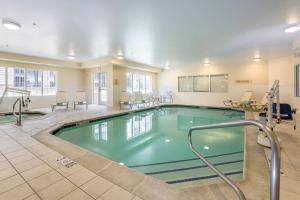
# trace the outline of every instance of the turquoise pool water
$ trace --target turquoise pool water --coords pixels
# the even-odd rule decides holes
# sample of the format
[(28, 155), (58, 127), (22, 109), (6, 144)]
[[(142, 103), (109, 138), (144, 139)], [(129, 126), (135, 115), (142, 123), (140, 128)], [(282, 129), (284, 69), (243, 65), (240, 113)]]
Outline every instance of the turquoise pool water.
[[(4, 114), (6, 115), (2, 114), (4, 115), (0, 115), (0, 124), (3, 123), (15, 122), (16, 120), (14, 116), (12, 115), (14, 114)], [(45, 114), (36, 113), (33, 113), (29, 114), (22, 114), (22, 120), (25, 120), (37, 118), (44, 115)]]
[[(244, 114), (241, 112), (229, 110), (186, 107), (175, 107), (163, 107), (129, 114), (97, 121), (64, 128), (56, 132), (55, 135), (63, 139), (80, 146), (128, 167), (159, 179), (167, 183), (181, 186), (208, 183), (219, 181), (215, 174), (200, 161), (191, 151), (188, 145), (187, 137), (188, 129), (193, 126), (244, 119), (243, 118)], [(244, 143), (244, 129), (240, 127), (233, 128), (196, 131), (193, 137), (193, 142), (197, 149), (219, 168), (223, 172), (228, 174), (232, 179), (241, 179), (243, 175)]]

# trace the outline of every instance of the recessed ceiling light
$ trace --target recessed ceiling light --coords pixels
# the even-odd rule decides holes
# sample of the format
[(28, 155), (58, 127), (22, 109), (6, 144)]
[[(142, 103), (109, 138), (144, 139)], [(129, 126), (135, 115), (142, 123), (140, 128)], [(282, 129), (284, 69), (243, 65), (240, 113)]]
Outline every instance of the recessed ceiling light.
[(210, 149), (208, 148), (210, 147), (205, 145), (204, 148), (206, 150)]
[(202, 64), (205, 66), (209, 66), (210, 64), (210, 63), (209, 59), (205, 59), (204, 63)]
[(170, 142), (170, 139), (165, 139), (165, 142), (168, 143)]
[(68, 59), (73, 60), (76, 58), (74, 55), (68, 55)]
[(9, 20), (4, 20), (6, 19), (2, 20), (2, 25), (9, 30), (19, 30), (21, 27), (21, 25), (17, 22)]
[(292, 33), (296, 32), (300, 30), (300, 26), (298, 25), (291, 25), (287, 27), (286, 27), (284, 31), (287, 33)]
[(257, 57), (253, 58), (254, 63), (255, 62), (259, 62), (262, 61), (262, 58), (258, 57)]
[(168, 70), (169, 68), (170, 70), (170, 65), (169, 61), (166, 61), (165, 67), (164, 68)]
[(124, 58), (124, 56), (118, 55), (116, 58), (120, 60), (123, 60)]
[(117, 59), (122, 60), (124, 59), (124, 55), (122, 53), (118, 53), (116, 57)]

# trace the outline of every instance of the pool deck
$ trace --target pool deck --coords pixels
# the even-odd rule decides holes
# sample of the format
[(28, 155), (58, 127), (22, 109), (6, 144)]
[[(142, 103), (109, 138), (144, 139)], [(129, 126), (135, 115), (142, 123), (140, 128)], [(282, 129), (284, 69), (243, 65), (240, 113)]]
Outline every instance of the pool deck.
[[(38, 119), (24, 121), (22, 126), (18, 127), (13, 124), (6, 124), (0, 125), (0, 200), (28, 199), (67, 199), (74, 200), (78, 199), (119, 200), (136, 200), (140, 199), (149, 200), (171, 200), (228, 199), (232, 200), (237, 198), (230, 188), (223, 183), (189, 188), (177, 188), (123, 166), (49, 134), (49, 132), (65, 124), (123, 112), (102, 106), (90, 106), (89, 110), (60, 110)], [(256, 128), (252, 127), (245, 128), (246, 136), (246, 147), (245, 180), (238, 183), (247, 199), (264, 200), (269, 198), (269, 185), (268, 166), (265, 156), (264, 148), (256, 144)], [(281, 156), (282, 165), (281, 186), (281, 199), (286, 200), (300, 199), (300, 159), (298, 155), (300, 151), (300, 130), (295, 131), (289, 126), (279, 125), (274, 130), (281, 140), (282, 151)], [(74, 160), (77, 164), (69, 168), (56, 161), (64, 157)], [(247, 118), (252, 118), (251, 113), (246, 113)]]

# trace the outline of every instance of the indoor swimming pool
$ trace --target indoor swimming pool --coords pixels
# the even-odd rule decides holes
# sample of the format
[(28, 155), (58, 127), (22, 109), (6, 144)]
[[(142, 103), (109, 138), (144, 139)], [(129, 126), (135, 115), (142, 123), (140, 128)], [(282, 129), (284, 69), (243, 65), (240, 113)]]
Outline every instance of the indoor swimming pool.
[[(244, 119), (244, 113), (238, 111), (210, 108), (178, 106), (164, 106), (156, 108), (137, 112), (127, 113), (123, 115), (79, 124), (69, 125), (58, 130), (52, 133), (58, 137), (68, 141), (128, 167), (161, 180), (169, 184), (182, 187), (200, 184), (205, 184), (214, 183), (220, 179), (193, 154), (188, 145), (187, 135), (190, 127), (200, 125), (238, 120)], [(244, 155), (244, 127), (235, 127), (233, 128), (206, 130), (196, 132), (193, 136), (193, 142), (196, 148), (210, 161), (219, 169), (230, 177), (235, 180), (241, 180), (243, 177)]]

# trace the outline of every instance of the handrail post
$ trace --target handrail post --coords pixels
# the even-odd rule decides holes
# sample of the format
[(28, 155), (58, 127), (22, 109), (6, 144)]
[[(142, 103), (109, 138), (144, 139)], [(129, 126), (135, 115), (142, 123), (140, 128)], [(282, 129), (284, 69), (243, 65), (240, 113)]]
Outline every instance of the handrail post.
[[(20, 98), (19, 98), (14, 102), (13, 107), (13, 108), (12, 112), (16, 119), (16, 122), (17, 126), (21, 126), (22, 116), (22, 103)], [(18, 116), (15, 112), (15, 107), (18, 102), (19, 103), (19, 107)]]
[(238, 186), (234, 183), (229, 178), (216, 168), (203, 156), (195, 149), (192, 143), (192, 132), (196, 130), (212, 129), (217, 128), (224, 128), (242, 126), (254, 125), (266, 133), (267, 136), (271, 145), (271, 151), (272, 149), (271, 158), (270, 183), (270, 200), (279, 200), (280, 186), (280, 147), (276, 135), (267, 127), (260, 122), (256, 120), (244, 120), (240, 121), (230, 122), (225, 123), (213, 124), (194, 127), (189, 129), (188, 138), (189, 144), (191, 149), (202, 161), (228, 184), (235, 192), (241, 200), (245, 199), (244, 195)]

